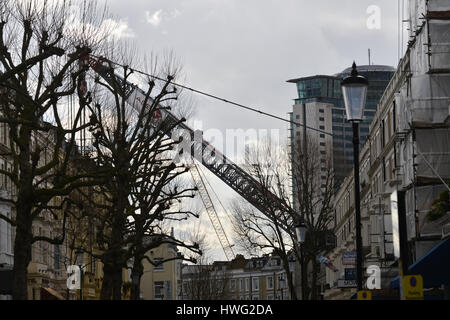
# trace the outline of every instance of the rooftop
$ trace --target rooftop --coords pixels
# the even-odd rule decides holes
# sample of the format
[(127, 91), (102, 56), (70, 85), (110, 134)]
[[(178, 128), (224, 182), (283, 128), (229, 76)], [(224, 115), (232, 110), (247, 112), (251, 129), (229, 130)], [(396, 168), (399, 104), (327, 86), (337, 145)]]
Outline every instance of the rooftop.
[[(395, 72), (396, 70), (394, 67), (385, 65), (359, 65), (361, 66), (357, 66), (357, 71), (360, 72)], [(327, 78), (340, 79), (342, 74), (350, 74), (352, 69), (350, 66), (349, 68), (347, 68), (341, 72), (333, 75), (318, 75), (296, 78), (288, 80), (287, 81), (287, 82), (292, 83), (298, 83), (296, 82), (317, 78)]]
[[(362, 72), (394, 72), (397, 70), (391, 66), (383, 65), (359, 65), (361, 66), (357, 66), (357, 71)], [(344, 70), (340, 73), (348, 74), (346, 73), (350, 74), (352, 69), (352, 67), (349, 67)]]

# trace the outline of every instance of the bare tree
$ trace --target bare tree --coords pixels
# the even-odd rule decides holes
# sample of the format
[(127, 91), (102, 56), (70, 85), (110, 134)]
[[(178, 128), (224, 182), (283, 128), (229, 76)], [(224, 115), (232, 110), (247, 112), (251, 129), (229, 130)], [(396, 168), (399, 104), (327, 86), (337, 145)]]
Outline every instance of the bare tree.
[(283, 148), (274, 144), (270, 139), (266, 138), (251, 148), (247, 149), (245, 162), (247, 163), (246, 169), (248, 173), (252, 175), (260, 185), (264, 195), (261, 200), (267, 209), (266, 213), (263, 213), (241, 200), (237, 200), (232, 203), (233, 223), (238, 245), (247, 253), (253, 256), (273, 252), (280, 256), (287, 276), (287, 281), (292, 299), (297, 299), (292, 273), (289, 263), (289, 258), (295, 248), (292, 241), (294, 218), (291, 212), (280, 209), (272, 199), (275, 194), (286, 206), (290, 207), (289, 184), (290, 180), (288, 156)]
[[(78, 170), (74, 161), (76, 133), (90, 124), (80, 124), (80, 116), (83, 108), (79, 106), (70, 122), (63, 118), (67, 111), (63, 102), (66, 97), (75, 95), (80, 90), (80, 75), (84, 72), (78, 66), (78, 59), (82, 53), (81, 49), (75, 50), (75, 46), (80, 44), (96, 46), (101, 42), (102, 34), (98, 29), (104, 16), (97, 9), (93, 2), (81, 1), (77, 2), (82, 13), (78, 18), (77, 25), (67, 25), (72, 12), (69, 1), (43, 1), (35, 0), (13, 1), (3, 0), (0, 4), (0, 67), (1, 111), (0, 122), (7, 125), (10, 140), (7, 151), (1, 154), (12, 163), (12, 170), (0, 169), (0, 173), (6, 176), (12, 183), (17, 191), (15, 195), (0, 199), (14, 206), (16, 216), (9, 218), (0, 212), (0, 217), (15, 226), (13, 282), (13, 299), (27, 299), (27, 267), (31, 258), (31, 245), (38, 240), (58, 244), (63, 242), (65, 231), (65, 223), (70, 202), (67, 198), (59, 198), (67, 195), (77, 187), (94, 182), (86, 172)], [(32, 235), (32, 223), (46, 213), (50, 213), (55, 221), (61, 221), (61, 234), (55, 238)], [(88, 24), (92, 29), (82, 28)]]
[(229, 276), (227, 273), (227, 263), (221, 262), (211, 263), (209, 252), (211, 248), (207, 240), (206, 233), (202, 232), (201, 232), (199, 228), (189, 231), (190, 241), (198, 244), (201, 254), (195, 255), (195, 263), (190, 265), (184, 264), (182, 266), (181, 298), (189, 300), (224, 300), (230, 298), (228, 289), (229, 285)]
[[(325, 249), (325, 238), (331, 222), (334, 217), (334, 213), (332, 200), (334, 193), (334, 175), (331, 164), (331, 160), (325, 156), (321, 156), (319, 152), (318, 142), (311, 136), (307, 135), (306, 139), (296, 139), (291, 153), (292, 177), (294, 188), (293, 196), (297, 202), (297, 210), (299, 217), (306, 225), (307, 231), (305, 242), (301, 247), (303, 254), (299, 254), (299, 250), (295, 251), (302, 267), (302, 291), (304, 295), (303, 299), (318, 299), (317, 284), (317, 276), (320, 270), (320, 266), (317, 260), (318, 256)], [(306, 273), (310, 262), (312, 266), (311, 279), (311, 283), (307, 283), (308, 276)]]
[[(319, 268), (317, 261), (317, 256), (323, 249), (323, 237), (333, 216), (332, 204), (333, 188), (333, 175), (330, 163), (321, 161), (317, 143), (311, 138), (294, 141), (294, 146), (290, 155), (284, 148), (271, 143), (270, 139), (260, 142), (255, 148), (247, 150), (247, 170), (258, 182), (266, 193), (262, 200), (268, 209), (266, 213), (262, 213), (249, 205), (237, 200), (233, 203), (234, 221), (234, 228), (239, 245), (248, 253), (253, 255), (262, 253), (274, 252), (281, 257), (292, 299), (297, 299), (295, 287), (289, 262), (292, 256), (300, 262), (302, 273), (303, 299), (307, 299), (310, 291), (313, 298), (317, 298), (316, 285)], [(304, 222), (307, 228), (307, 234), (306, 243), (299, 247), (295, 231), (295, 226), (300, 220)], [(296, 210), (281, 210), (273, 205), (272, 195), (276, 195), (285, 205)], [(312, 282), (308, 285), (306, 271), (310, 261), (312, 265)], [(296, 208), (292, 208), (292, 197), (295, 197), (297, 204)], [(293, 194), (290, 187), (294, 183)], [(302, 147), (307, 140), (306, 148)]]

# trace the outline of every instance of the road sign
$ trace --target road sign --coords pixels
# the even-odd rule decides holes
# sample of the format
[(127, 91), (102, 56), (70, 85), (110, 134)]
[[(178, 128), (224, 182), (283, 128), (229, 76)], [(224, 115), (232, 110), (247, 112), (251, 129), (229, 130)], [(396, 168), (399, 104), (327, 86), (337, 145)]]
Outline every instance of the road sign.
[(372, 292), (368, 290), (364, 290), (362, 291), (358, 291), (357, 296), (357, 300), (372, 300)]
[(345, 280), (356, 280), (357, 276), (356, 272), (356, 268), (345, 268)]
[(342, 264), (345, 265), (355, 265), (356, 263), (356, 259), (357, 257), (356, 252), (343, 252), (342, 259)]
[(349, 280), (339, 279), (338, 282), (337, 287), (340, 288), (356, 288), (357, 286), (356, 280)]
[(421, 275), (406, 275), (408, 276), (403, 276), (403, 289), (404, 299), (407, 300), (422, 300), (424, 299), (423, 288), (423, 279)]

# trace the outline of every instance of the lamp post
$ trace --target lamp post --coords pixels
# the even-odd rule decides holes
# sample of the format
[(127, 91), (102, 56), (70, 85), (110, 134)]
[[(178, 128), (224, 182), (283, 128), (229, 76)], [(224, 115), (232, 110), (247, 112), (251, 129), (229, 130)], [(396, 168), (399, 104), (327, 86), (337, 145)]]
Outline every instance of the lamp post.
[(305, 241), (306, 234), (307, 230), (306, 225), (302, 222), (298, 222), (296, 226), (295, 227), (296, 235), (300, 250), (300, 264), (301, 284), (301, 292), (302, 300), (306, 299), (305, 298), (305, 292), (304, 287), (305, 289), (304, 281), (307, 277), (304, 277), (303, 254), (303, 244)]
[(83, 267), (84, 269), (83, 260), (83, 251), (78, 250), (75, 252), (76, 256), (76, 260), (78, 263), (79, 268), (80, 272), (80, 299), (78, 300), (83, 300), (82, 290), (83, 286)]
[(358, 291), (362, 290), (362, 280), (363, 276), (362, 263), (362, 249), (361, 226), (360, 203), (359, 169), (359, 122), (363, 121), (364, 109), (367, 95), (368, 81), (365, 77), (358, 75), (355, 62), (353, 62), (351, 74), (350, 76), (342, 79), (341, 86), (345, 105), (347, 120), (352, 123), (353, 129), (354, 170), (355, 211), (356, 246), (357, 256), (356, 266), (357, 276), (357, 287)]
[(284, 281), (285, 281), (283, 277), (281, 277), (280, 279), (279, 277), (278, 284), (279, 288), (278, 288), (281, 293), (281, 300), (284, 300), (283, 294), (284, 286)]

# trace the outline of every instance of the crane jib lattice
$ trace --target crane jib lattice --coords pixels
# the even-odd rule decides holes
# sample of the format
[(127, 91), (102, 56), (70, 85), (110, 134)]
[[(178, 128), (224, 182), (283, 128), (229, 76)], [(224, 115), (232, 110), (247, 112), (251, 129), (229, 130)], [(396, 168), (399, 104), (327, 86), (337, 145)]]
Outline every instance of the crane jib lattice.
[[(201, 131), (194, 131), (169, 111), (164, 108), (160, 108), (161, 120), (166, 121), (169, 127), (174, 127), (171, 137), (175, 136), (182, 137), (183, 143), (186, 151), (186, 145), (190, 146), (191, 155), (201, 163), (206, 168), (213, 173), (247, 201), (263, 213), (271, 216), (273, 211), (267, 208), (267, 200), (263, 199), (270, 199), (271, 207), (283, 211), (293, 213), (293, 209), (283, 201), (258, 182), (250, 175), (216, 149), (208, 142), (202, 138)], [(145, 101), (146, 96), (145, 92), (135, 85), (127, 81), (115, 73), (113, 69), (106, 59), (97, 59), (92, 57), (88, 57), (85, 62), (112, 86), (120, 85), (126, 89), (124, 98), (136, 110), (140, 111)]]

